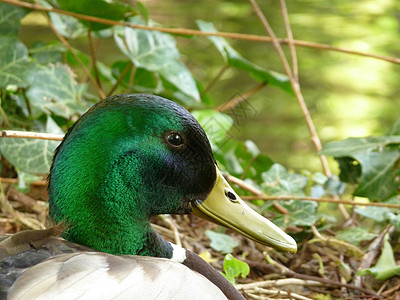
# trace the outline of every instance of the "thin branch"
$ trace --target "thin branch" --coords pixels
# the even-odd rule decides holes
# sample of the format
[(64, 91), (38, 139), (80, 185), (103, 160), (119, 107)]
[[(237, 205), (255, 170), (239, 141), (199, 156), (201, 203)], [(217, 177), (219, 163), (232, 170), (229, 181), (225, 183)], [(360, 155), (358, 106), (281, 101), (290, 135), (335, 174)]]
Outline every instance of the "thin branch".
[(0, 137), (5, 138), (21, 138), (36, 139), (49, 140), (62, 141), (62, 140), (64, 136), (62, 135), (45, 133), (31, 132), (23, 131), (3, 130), (1, 132), (0, 130), (1, 135)]
[(133, 90), (133, 83), (135, 75), (137, 69), (136, 65), (134, 65), (130, 75), (129, 82), (129, 89), (128, 93), (131, 93)]
[(239, 95), (229, 100), (228, 102), (223, 104), (216, 108), (216, 110), (221, 112), (228, 111), (232, 109), (237, 105), (244, 101), (253, 95), (267, 85), (267, 84), (268, 83), (264, 82), (257, 85), (251, 89), (242, 94)]
[[(288, 76), (297, 100), (299, 104), (304, 118), (311, 135), (311, 140), (317, 152), (321, 152), (322, 146), (318, 135), (314, 125), (307, 106), (303, 97), (298, 81), (294, 78), (292, 70), (291, 70), (282, 48), (272, 29), (257, 3), (253, 0), (249, 0), (253, 7), (258, 17), (262, 23), (268, 33), (272, 39), (272, 42), (279, 56), (284, 67), (285, 71)], [(329, 169), (326, 157), (324, 155), (320, 155), (319, 157), (321, 161), (322, 167), (324, 171), (325, 175), (329, 177), (331, 173)]]
[(93, 39), (92, 32), (90, 28), (89, 27), (87, 31), (88, 37), (89, 45), (91, 60), (92, 65), (96, 81), (98, 86), (101, 88), (101, 84), (98, 71), (96, 59), (96, 51)]
[(105, 95), (101, 88), (93, 77), (88, 69), (82, 61), (76, 54), (73, 48), (69, 43), (58, 31), (55, 27), (50, 18), (47, 14), (44, 14), (45, 17), (50, 27), (54, 33), (61, 42), (68, 50), (72, 54), (74, 58), (80, 65), (84, 71), (86, 75), (90, 80), (93, 84), (99, 95), (101, 99), (105, 99)]
[[(255, 0), (249, 0), (253, 7), (256, 14), (272, 39), (272, 42), (281, 60), (284, 67), (285, 71), (288, 76), (293, 90), (302, 112), (304, 118), (311, 136), (311, 141), (315, 148), (316, 152), (320, 152), (322, 148), (321, 142), (312, 119), (302, 93), (299, 82), (295, 77), (289, 65), (279, 41), (276, 37), (274, 32), (262, 11)], [(330, 171), (327, 159), (325, 155), (319, 155), (319, 157), (323, 171), (327, 177), (331, 177), (331, 171)], [(345, 208), (341, 203), (338, 207), (345, 219), (349, 219), (350, 216)]]
[[(108, 91), (107, 97), (108, 97), (113, 94), (113, 93), (117, 88), (130, 69), (131, 67), (132, 69), (133, 64), (134, 63), (130, 62), (128, 64), (121, 73), (116, 82), (109, 92)], [(133, 70), (132, 71), (133, 73)]]
[[(167, 28), (134, 24), (106, 19), (70, 12), (55, 8), (50, 8), (35, 4), (14, 0), (0, 0), (2, 2), (17, 6), (23, 7), (34, 10), (56, 13), (71, 16), (81, 20), (110, 25), (123, 26), (132, 28), (163, 32), (167, 33), (185, 35), (208, 36), (215, 36), (250, 41), (271, 43), (272, 39), (269, 37), (247, 34), (224, 32), (203, 32), (199, 30), (176, 28)], [(370, 54), (362, 52), (335, 47), (329, 45), (299, 40), (293, 40), (293, 42), (296, 46), (326, 50), (367, 57), (397, 64), (400, 64), (400, 58), (397, 58), (380, 55)], [(285, 44), (289, 43), (288, 39), (278, 38), (279, 43)]]
[(285, 0), (280, 0), (281, 10), (285, 27), (287, 34), (288, 40), (288, 44), (291, 56), (292, 63), (292, 67), (293, 75), (297, 82), (299, 81), (298, 72), (298, 67), (296, 51), (295, 46), (293, 40), (293, 36), (291, 28), (286, 4)]
[(400, 205), (393, 204), (379, 203), (372, 202), (370, 203), (359, 202), (355, 202), (351, 200), (339, 200), (328, 198), (320, 198), (303, 196), (279, 195), (270, 196), (264, 195), (258, 195), (254, 196), (240, 196), (244, 200), (302, 200), (307, 201), (324, 202), (342, 204), (350, 205), (355, 206), (372, 206), (379, 207), (396, 208), (400, 208)]
[[(18, 184), (19, 182), (18, 178), (5, 178), (1, 177), (0, 180), (1, 183), (14, 184)], [(41, 186), (47, 186), (47, 181), (45, 180), (39, 180), (37, 181), (31, 182), (30, 185)]]
[(354, 285), (346, 283), (342, 283), (337, 281), (332, 280), (315, 276), (307, 275), (298, 273), (291, 270), (285, 266), (275, 261), (270, 257), (267, 254), (266, 258), (268, 262), (268, 263), (272, 264), (280, 269), (282, 274), (288, 276), (295, 278), (297, 278), (307, 280), (317, 281), (327, 285), (334, 286), (343, 287), (354, 290), (357, 290), (366, 294), (378, 297), (380, 297), (374, 292), (364, 288), (358, 287)]

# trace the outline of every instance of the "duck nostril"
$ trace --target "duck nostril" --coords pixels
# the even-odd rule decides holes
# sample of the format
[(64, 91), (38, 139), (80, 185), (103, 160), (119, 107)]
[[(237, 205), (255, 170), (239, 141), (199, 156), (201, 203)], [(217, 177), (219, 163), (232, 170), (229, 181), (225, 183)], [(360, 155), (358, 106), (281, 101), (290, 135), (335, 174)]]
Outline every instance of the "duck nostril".
[(232, 202), (237, 202), (237, 199), (235, 194), (228, 190), (227, 191), (226, 189), (225, 194)]

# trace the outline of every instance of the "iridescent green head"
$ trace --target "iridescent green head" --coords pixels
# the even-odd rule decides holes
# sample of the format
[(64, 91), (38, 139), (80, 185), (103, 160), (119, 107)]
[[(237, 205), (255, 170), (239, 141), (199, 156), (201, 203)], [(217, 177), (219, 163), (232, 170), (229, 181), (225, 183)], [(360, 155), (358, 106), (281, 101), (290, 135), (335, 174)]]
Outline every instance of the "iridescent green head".
[(55, 153), (49, 179), (49, 194), (50, 216), (54, 222), (64, 221), (69, 227), (64, 238), (100, 251), (116, 254), (135, 254), (165, 257), (172, 257), (172, 247), (151, 229), (149, 219), (152, 215), (163, 214), (186, 214), (191, 212), (220, 224), (231, 228), (261, 243), (292, 252), (296, 251), (295, 241), (270, 222), (249, 208), (235, 193), (222, 177), (216, 166), (208, 139), (200, 125), (189, 112), (172, 101), (152, 95), (137, 94), (113, 96), (97, 104), (81, 117), (68, 132)]
[(198, 201), (203, 201), (211, 191), (216, 180), (215, 163), (207, 137), (199, 124), (188, 111), (171, 101), (160, 97), (149, 95), (118, 95), (107, 99), (97, 104), (81, 117), (69, 131), (55, 153), (49, 178), (50, 216), (55, 222), (66, 221), (71, 227), (66, 236), (69, 240), (93, 247), (98, 247), (99, 235), (113, 234), (126, 230), (147, 230), (147, 228), (138, 228), (131, 223), (137, 220), (148, 220), (151, 215), (164, 214), (186, 214), (191, 212), (191, 203)]

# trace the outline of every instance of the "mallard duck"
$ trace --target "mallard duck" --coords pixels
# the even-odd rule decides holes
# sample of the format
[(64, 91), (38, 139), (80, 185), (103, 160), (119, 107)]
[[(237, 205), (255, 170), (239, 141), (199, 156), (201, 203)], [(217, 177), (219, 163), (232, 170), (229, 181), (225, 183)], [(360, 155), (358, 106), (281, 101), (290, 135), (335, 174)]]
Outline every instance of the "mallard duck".
[(190, 113), (178, 104), (158, 96), (141, 94), (124, 94), (110, 97), (93, 106), (71, 127), (55, 152), (49, 176), (49, 214), (55, 226), (43, 231), (23, 231), (4, 239), (0, 244), (1, 271), (0, 278), (1, 297), (12, 299), (243, 299), (242, 295), (216, 270), (194, 253), (166, 241), (152, 229), (149, 220), (151, 216), (161, 214), (194, 214), (235, 230), (254, 241), (286, 251), (296, 252), (296, 243), (291, 237), (246, 205), (229, 185), (219, 171), (204, 130)]

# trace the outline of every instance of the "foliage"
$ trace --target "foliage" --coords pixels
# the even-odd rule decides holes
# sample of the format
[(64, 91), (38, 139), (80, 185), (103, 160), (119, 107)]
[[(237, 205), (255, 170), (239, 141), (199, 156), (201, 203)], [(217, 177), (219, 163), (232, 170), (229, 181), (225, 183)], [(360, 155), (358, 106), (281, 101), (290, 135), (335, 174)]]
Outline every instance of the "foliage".
[(400, 274), (400, 265), (396, 265), (396, 262), (393, 254), (393, 250), (390, 244), (388, 234), (386, 234), (384, 239), (384, 243), (382, 252), (375, 266), (367, 269), (361, 270), (359, 272), (360, 275), (372, 274), (376, 278), (379, 280), (385, 280), (389, 278)]
[(223, 233), (216, 232), (208, 230), (208, 231), (204, 232), (211, 241), (211, 245), (210, 243), (211, 248), (212, 248), (217, 251), (224, 254), (231, 253), (233, 252), (234, 248), (238, 246), (238, 243), (231, 237), (230, 236)]
[[(327, 143), (320, 154), (334, 156), (340, 167), (340, 176), (326, 176), (320, 173), (313, 174), (306, 170), (299, 173), (287, 169), (259, 150), (252, 140), (238, 141), (233, 137), (243, 122), (254, 117), (258, 111), (250, 101), (238, 94), (233, 98), (240, 99), (233, 105), (227, 105), (216, 111), (217, 102), (198, 81), (185, 63), (191, 57), (183, 59), (176, 42), (177, 36), (162, 32), (95, 23), (60, 14), (50, 13), (49, 17), (57, 33), (62, 35), (67, 41), (60, 42), (55, 39), (49, 42), (37, 41), (28, 47), (18, 36), (21, 19), (31, 12), (22, 8), (0, 2), (0, 122), (4, 129), (25, 130), (63, 134), (84, 111), (101, 99), (101, 93), (143, 92), (157, 94), (174, 100), (188, 108), (199, 121), (209, 136), (215, 157), (222, 170), (241, 178), (248, 184), (268, 195), (285, 196), (290, 199), (275, 201), (289, 214), (279, 214), (271, 201), (254, 200), (252, 204), (281, 227), (292, 228), (296, 239), (300, 240), (308, 234), (310, 226), (314, 225), (321, 230), (340, 225), (341, 218), (336, 204), (318, 204), (313, 201), (304, 201), (301, 197), (364, 197), (363, 201), (399, 204), (400, 172), (399, 164), (400, 152), (400, 119), (382, 136), (349, 139)], [(17, 172), (22, 187), (37, 179), (36, 175), (48, 174), (52, 154), (59, 142), (51, 141), (19, 139), (1, 139), (0, 150), (3, 157), (9, 164), (2, 164), (2, 172), (11, 165)], [(42, 6), (60, 8), (71, 12), (126, 22), (135, 25), (160, 26), (149, 18), (145, 7), (139, 3), (134, 8), (125, 4), (103, 0), (90, 0), (78, 1), (66, 0), (41, 1)], [(221, 55), (226, 67), (248, 74), (257, 81), (284, 91), (287, 95), (294, 96), (287, 76), (260, 66), (245, 58), (222, 37), (208, 37)], [(373, 208), (360, 206), (353, 209), (359, 219), (360, 226), (340, 231), (336, 237), (358, 246), (376, 236), (377, 232), (389, 223), (400, 231), (399, 210), (380, 207)], [(72, 42), (88, 38), (87, 44), (92, 44), (96, 41), (111, 43), (120, 51), (118, 58), (107, 64), (100, 62), (91, 51), (84, 52), (73, 47)], [(238, 243), (227, 235), (209, 231), (207, 235), (211, 241), (211, 247), (222, 253), (231, 253)], [(246, 277), (246, 269), (231, 256), (226, 256), (224, 262), (225, 275), (232, 281), (241, 274)], [(211, 23), (199, 20), (197, 24), (201, 31), (216, 32), (215, 26)], [(236, 187), (240, 195), (250, 195), (247, 190)], [(192, 36), (182, 34), (180, 37), (191, 41)], [(385, 244), (384, 252), (392, 252), (391, 248)], [(372, 273), (381, 267), (380, 260)]]
[(223, 274), (227, 280), (234, 284), (236, 283), (236, 278), (240, 277), (244, 278), (249, 274), (250, 270), (248, 264), (242, 261), (237, 259), (230, 254), (227, 254), (224, 259), (223, 266), (224, 272)]

